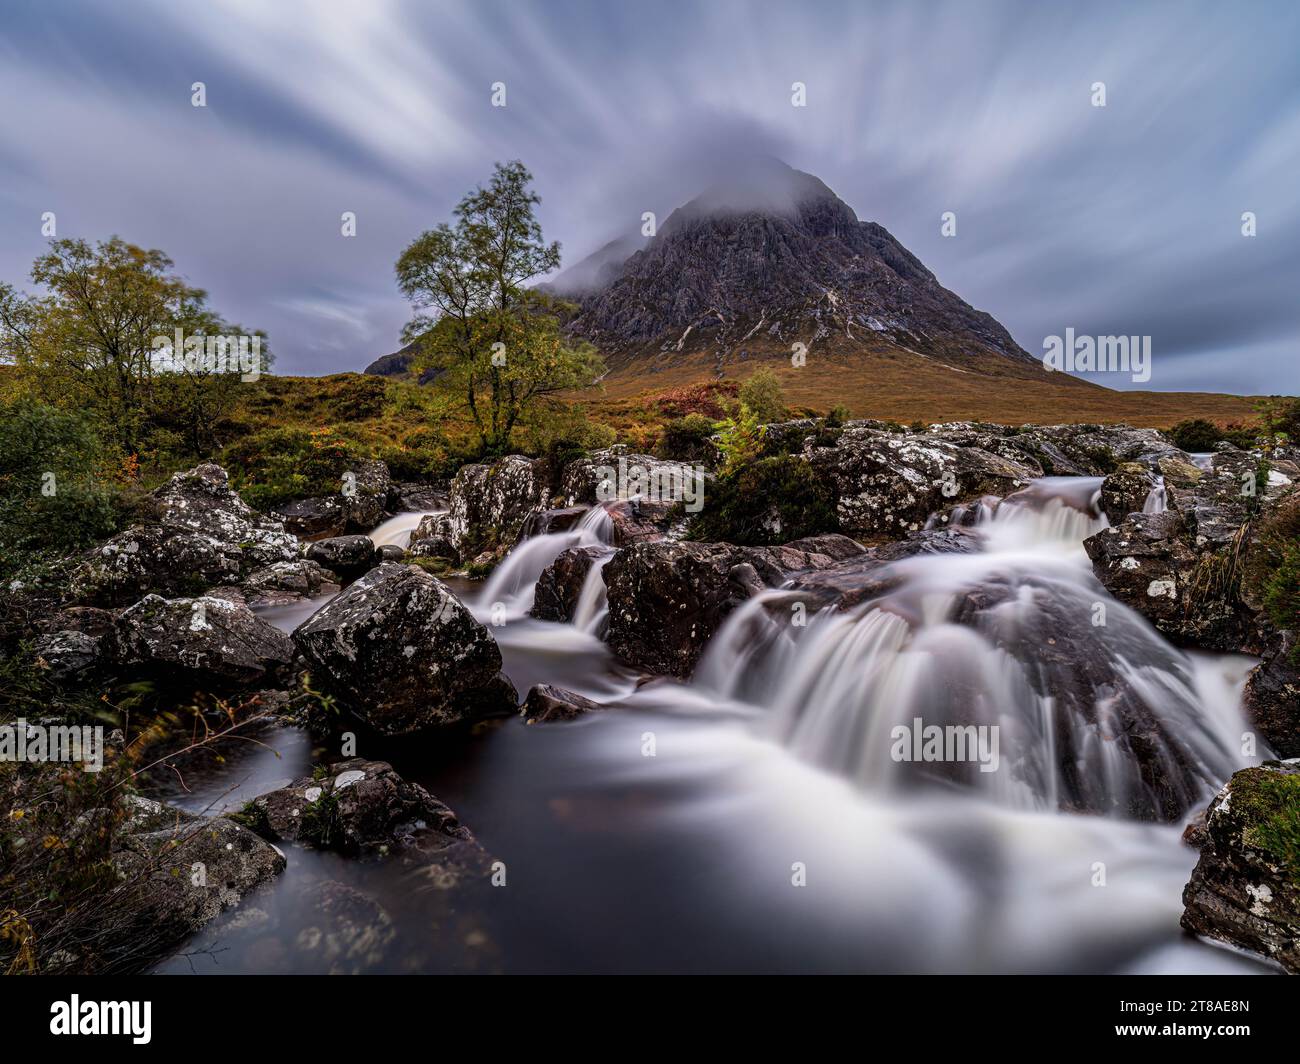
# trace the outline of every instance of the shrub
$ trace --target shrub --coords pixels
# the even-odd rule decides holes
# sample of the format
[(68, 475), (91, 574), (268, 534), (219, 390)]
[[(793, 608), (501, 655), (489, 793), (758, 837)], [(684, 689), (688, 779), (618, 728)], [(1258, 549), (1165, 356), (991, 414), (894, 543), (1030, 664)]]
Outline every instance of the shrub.
[(839, 404), (832, 408), (825, 418), (825, 423), (828, 428), (838, 428), (842, 426), (851, 419), (851, 413), (845, 405)]
[(73, 552), (114, 533), (124, 521), (128, 507), (127, 497), (102, 477), (107, 456), (86, 414), (59, 410), (39, 402), (23, 399), (0, 406), (0, 573), (7, 575), (24, 566)]
[(357, 461), (370, 456), (360, 446), (333, 428), (306, 429), (298, 427), (272, 428), (248, 435), (225, 448), (220, 460), (230, 474), (235, 487), (250, 505), (265, 511), (296, 498), (333, 494), (339, 492), (343, 474)]
[(774, 372), (766, 367), (762, 367), (754, 372), (740, 387), (738, 395), (741, 404), (754, 413), (760, 423), (771, 423), (783, 420), (786, 414), (786, 404), (780, 383)]
[(1220, 441), (1227, 441), (1246, 450), (1254, 446), (1257, 431), (1239, 425), (1222, 427), (1202, 417), (1182, 420), (1166, 431), (1166, 435), (1181, 449), (1190, 453), (1212, 452)]
[(740, 387), (736, 381), (710, 381), (667, 391), (659, 395), (655, 401), (660, 414), (669, 418), (679, 418), (694, 413), (715, 419), (720, 419), (727, 415), (729, 407), (733, 406)]
[(714, 421), (701, 414), (690, 414), (682, 418), (674, 419), (665, 424), (656, 451), (658, 457), (681, 462), (701, 462), (710, 460), (716, 455), (711, 439), (716, 430)]
[(693, 520), (690, 527), (690, 538), (706, 541), (722, 541), (744, 545), (775, 545), (803, 537), (839, 531), (835, 497), (805, 460), (789, 455), (762, 459), (743, 466), (730, 475), (721, 476), (715, 483), (703, 509)]

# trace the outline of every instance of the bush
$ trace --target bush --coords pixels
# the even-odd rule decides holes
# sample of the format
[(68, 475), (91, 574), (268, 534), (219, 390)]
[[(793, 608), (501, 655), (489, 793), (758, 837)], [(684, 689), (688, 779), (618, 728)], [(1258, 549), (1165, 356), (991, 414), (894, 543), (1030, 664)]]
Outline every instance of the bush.
[(710, 439), (716, 432), (715, 421), (701, 414), (690, 414), (682, 418), (674, 419), (665, 424), (656, 451), (658, 457), (681, 462), (701, 462), (708, 461), (715, 457), (716, 451)]
[(1202, 453), (1214, 451), (1218, 443), (1225, 440), (1240, 448), (1248, 449), (1254, 446), (1257, 431), (1240, 426), (1222, 427), (1202, 417), (1180, 421), (1164, 433), (1182, 450), (1191, 453)]
[(720, 477), (713, 487), (704, 507), (691, 523), (690, 538), (703, 541), (723, 541), (743, 545), (775, 545), (803, 537), (839, 531), (835, 497), (804, 459), (792, 456), (780, 456), (759, 460), (743, 466), (731, 475)]
[(681, 418), (693, 413), (716, 419), (726, 416), (739, 391), (739, 385), (734, 381), (710, 381), (667, 391), (659, 395), (655, 401), (660, 414), (669, 418)]
[(786, 405), (780, 382), (772, 370), (764, 367), (755, 371), (741, 386), (738, 394), (741, 404), (754, 413), (760, 423), (766, 424), (782, 421), (786, 415)]
[(7, 575), (25, 565), (77, 551), (114, 533), (123, 523), (128, 507), (125, 495), (101, 479), (107, 455), (87, 415), (77, 412), (63, 411), (38, 402), (23, 399), (0, 406), (0, 573)]
[(246, 436), (225, 448), (221, 455), (221, 463), (231, 475), (233, 485), (250, 505), (264, 511), (297, 498), (335, 494), (340, 490), (343, 474), (356, 462), (370, 456), (356, 442), (343, 436), (337, 429), (323, 428), (309, 430), (298, 427), (271, 428)]

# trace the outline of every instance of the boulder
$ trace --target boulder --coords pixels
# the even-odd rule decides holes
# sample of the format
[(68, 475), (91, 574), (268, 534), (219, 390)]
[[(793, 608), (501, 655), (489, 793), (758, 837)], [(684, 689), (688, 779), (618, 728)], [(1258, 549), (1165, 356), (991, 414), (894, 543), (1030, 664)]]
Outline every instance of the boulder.
[(321, 777), (303, 777), (283, 788), (255, 798), (241, 813), (239, 818), (272, 840), (294, 842), (320, 849), (330, 849), (354, 856), (382, 856), (415, 849), (427, 854), (457, 842), (473, 842), (473, 837), (449, 808), (431, 796), (421, 785), (407, 781), (384, 762), (353, 759), (333, 764)]
[[(544, 508), (549, 491), (546, 462), (511, 454), (491, 464), (473, 464), (462, 467), (452, 481), (447, 512), (438, 523), (436, 535), (446, 539), (455, 549), (459, 558), (467, 558), (506, 547), (516, 542), (525, 521), (533, 511)], [(432, 529), (416, 530), (413, 541), (435, 534)]]
[(1117, 471), (1106, 476), (1102, 483), (1101, 490), (1100, 506), (1112, 524), (1116, 524), (1132, 513), (1142, 513), (1152, 492), (1157, 486), (1157, 477), (1147, 467), (1137, 463), (1124, 463)]
[(527, 724), (533, 724), (572, 720), (589, 712), (602, 709), (600, 704), (568, 690), (548, 684), (539, 684), (530, 689), (520, 712)]
[(363, 720), (385, 734), (404, 734), (428, 727), (512, 712), (518, 704), (512, 687), (500, 678), (501, 654), (490, 633), (440, 580), (416, 567), (385, 562), (371, 570), (319, 610), (293, 633), (293, 640), (311, 668), (313, 680), (345, 702)]
[(567, 506), (628, 501), (640, 497), (644, 503), (671, 503), (682, 501), (683, 487), (693, 493), (702, 487), (707, 497), (707, 485), (714, 475), (698, 467), (643, 454), (629, 454), (623, 446), (593, 452), (569, 463), (564, 470), (559, 491)]
[(1282, 632), (1267, 650), (1248, 678), (1243, 697), (1243, 708), (1247, 717), (1265, 737), (1273, 751), (1285, 758), (1300, 758), (1300, 651), (1297, 647), (1297, 635), (1293, 632)]
[(344, 533), (347, 523), (347, 516), (340, 496), (326, 496), (296, 500), (275, 509), (272, 516), (283, 523), (286, 529), (304, 541), (337, 536)]
[(391, 498), (397, 511), (411, 513), (445, 510), (447, 505), (447, 483), (435, 484), (420, 482), (399, 482), (393, 486)]
[(804, 452), (814, 469), (834, 491), (840, 529), (852, 536), (893, 536), (922, 529), (930, 515), (947, 505), (989, 495), (1006, 496), (1027, 485), (1040, 474), (1038, 468), (974, 447), (962, 447), (932, 435), (882, 431), (854, 422), (846, 426), (833, 446), (813, 446)]
[(233, 584), (262, 567), (298, 557), (299, 542), (277, 522), (258, 515), (230, 488), (226, 471), (209, 462), (174, 476), (151, 496), (150, 502), (156, 521), (121, 532), (88, 554), (72, 575), (69, 587), (74, 600), (108, 603), (131, 602), (148, 591), (193, 594), (221, 584)]
[(241, 589), (246, 603), (251, 607), (265, 606), (336, 593), (342, 584), (340, 576), (313, 560), (304, 558), (291, 561), (278, 562), (254, 573), (243, 582)]
[[(611, 539), (614, 546), (619, 547), (641, 542), (651, 542), (666, 538), (679, 538), (685, 527), (685, 515), (679, 516), (680, 510), (678, 504), (670, 501), (652, 501), (637, 498), (608, 504), (606, 510), (610, 517), (612, 529)], [(681, 526), (680, 531), (674, 527), (680, 520)]]
[(401, 562), (407, 557), (407, 550), (398, 544), (384, 544), (377, 548), (376, 555), (377, 563), (382, 562)]
[(584, 505), (532, 511), (522, 524), (517, 543), (534, 536), (569, 531), (577, 525), (590, 508)]
[(544, 620), (567, 623), (573, 620), (584, 583), (591, 569), (609, 556), (609, 549), (601, 547), (572, 547), (563, 551), (543, 570), (536, 585), (532, 615)]
[[(654, 672), (682, 677), (690, 675), (706, 644), (733, 609), (766, 588), (781, 585), (794, 573), (835, 566), (835, 557), (792, 545), (773, 547), (740, 547), (722, 543), (666, 542), (641, 543), (619, 550), (605, 566), (604, 577), (608, 592), (609, 614), (608, 645), (628, 663)], [(835, 536), (830, 542), (841, 549), (843, 537)]]
[(244, 606), (216, 596), (169, 599), (150, 594), (118, 615), (112, 637), (116, 664), (234, 685), (246, 685), (281, 676), (293, 658), (293, 647), (288, 637)]
[(121, 943), (96, 943), (97, 950), (124, 953), (128, 963), (152, 959), (141, 952), (158, 956), (196, 933), (200, 928), (286, 868), (285, 858), (276, 848), (228, 817), (199, 817), (145, 798), (127, 797), (133, 815), (117, 834), (110, 863), (126, 885), (122, 892), (130, 917), (122, 926), (109, 928)]
[(1209, 805), (1200, 858), (1183, 893), (1182, 926), (1192, 933), (1257, 953), (1275, 961), (1292, 974), (1300, 974), (1300, 762), (1271, 762), (1236, 772)]
[(40, 635), (34, 645), (35, 662), (37, 667), (47, 672), (52, 679), (62, 683), (86, 677), (94, 672), (105, 660), (106, 655), (102, 645), (104, 637), (73, 630), (62, 630)]
[(355, 462), (344, 475), (345, 481), (344, 489), (339, 496), (344, 513), (346, 531), (370, 532), (386, 518), (389, 495), (394, 489), (387, 465), (383, 461), (375, 459), (363, 459)]
[(376, 551), (373, 541), (366, 535), (349, 535), (315, 541), (307, 547), (306, 558), (348, 579), (357, 576), (376, 565)]

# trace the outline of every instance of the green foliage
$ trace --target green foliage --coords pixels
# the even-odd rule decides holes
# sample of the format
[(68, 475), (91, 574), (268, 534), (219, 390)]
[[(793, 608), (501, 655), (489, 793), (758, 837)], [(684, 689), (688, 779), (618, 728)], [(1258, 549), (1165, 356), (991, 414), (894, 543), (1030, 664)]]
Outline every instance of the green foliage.
[(1189, 453), (1204, 453), (1213, 451), (1219, 442), (1227, 441), (1240, 448), (1248, 449), (1254, 446), (1257, 431), (1239, 426), (1221, 427), (1206, 419), (1194, 418), (1180, 421), (1164, 433), (1181, 449)]
[(714, 420), (701, 414), (695, 413), (669, 421), (664, 425), (656, 451), (658, 457), (681, 462), (710, 462), (715, 456), (715, 449), (710, 439), (718, 429)]
[(265, 510), (298, 498), (339, 493), (343, 476), (358, 460), (368, 457), (367, 451), (337, 429), (309, 429), (294, 426), (268, 429), (246, 436), (225, 448), (219, 459), (230, 474), (235, 487), (250, 505)]
[(796, 456), (783, 455), (755, 461), (737, 468), (716, 480), (701, 512), (691, 522), (690, 538), (703, 541), (720, 541), (744, 545), (773, 545), (808, 536), (839, 531), (834, 494), (817, 476), (808, 462)]
[(825, 426), (831, 428), (840, 428), (851, 419), (852, 415), (848, 407), (842, 404), (838, 404), (830, 410), (825, 419)]
[(99, 479), (106, 455), (89, 417), (82, 413), (66, 412), (32, 400), (20, 399), (0, 406), (0, 574), (8, 575), (47, 556), (56, 556), (79, 550), (117, 530), (125, 517), (126, 497)]
[[(26, 297), (7, 285), (0, 285), (0, 356), (16, 364), (32, 390), (66, 408), (91, 414), (104, 439), (116, 444), (125, 455), (139, 453), (153, 429), (162, 429), (184, 440), (192, 453), (206, 455), (215, 447), (214, 427), (232, 409), (242, 376), (267, 371), (271, 354), (262, 346), (258, 363), (254, 364), (251, 339), (245, 352), (249, 365), (241, 367), (238, 351), (216, 350), (216, 337), (249, 336), (247, 329), (226, 322), (207, 305), (207, 293), (184, 283), (163, 251), (142, 249), (115, 237), (93, 245), (85, 240), (58, 239), (34, 262), (30, 276), (47, 294)], [(184, 334), (186, 349), (171, 352), (177, 328)], [(213, 338), (212, 349), (200, 338)]]
[(550, 396), (595, 382), (604, 368), (593, 346), (570, 342), (562, 333), (557, 313), (565, 308), (527, 286), (528, 282), (560, 265), (559, 244), (545, 244), (533, 211), (540, 198), (529, 188), (531, 176), (521, 162), (497, 165), (489, 185), (465, 196), (455, 210), (455, 225), (442, 224), (423, 233), (404, 250), (395, 265), (399, 286), (418, 312), (403, 333), (407, 341), (420, 341), (413, 370), (440, 369), (439, 387), (463, 399), (478, 431), (484, 454), (508, 453), (514, 432), (528, 411)]
[(767, 424), (782, 421), (786, 415), (786, 403), (780, 383), (774, 372), (766, 367), (761, 367), (752, 374), (740, 387), (738, 395), (742, 406), (752, 412), (760, 423)]
[(721, 475), (733, 476), (740, 470), (757, 459), (763, 452), (766, 431), (753, 410), (743, 406), (736, 417), (729, 418), (717, 426), (717, 445), (722, 457)]

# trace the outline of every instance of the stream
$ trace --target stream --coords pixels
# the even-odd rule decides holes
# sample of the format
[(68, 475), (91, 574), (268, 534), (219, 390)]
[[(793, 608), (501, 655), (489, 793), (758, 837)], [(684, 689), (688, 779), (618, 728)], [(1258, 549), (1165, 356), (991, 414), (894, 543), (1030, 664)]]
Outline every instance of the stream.
[[(1197, 856), (1180, 838), (1183, 826), (1233, 771), (1264, 758), (1242, 758), (1240, 698), (1250, 659), (1182, 653), (1099, 587), (1080, 543), (1106, 524), (1095, 512), (1097, 478), (1043, 478), (1024, 494), (980, 510), (972, 553), (922, 555), (891, 563), (891, 590), (855, 609), (810, 612), (805, 625), (788, 623), (787, 592), (772, 590), (736, 610), (710, 643), (691, 682), (644, 678), (616, 662), (600, 638), (606, 611), (600, 565), (593, 566), (573, 625), (529, 618), (536, 577), (560, 551), (577, 545), (610, 548), (610, 518), (597, 506), (571, 531), (532, 537), (513, 551), (486, 582), (448, 581), (493, 633), (521, 699), (534, 683), (555, 683), (609, 706), (568, 723), (527, 726), (517, 717), (453, 736), (367, 740), (359, 755), (385, 761), (447, 803), (507, 871), (507, 883), (441, 891), (394, 863), (364, 863), (288, 845), (286, 873), (214, 923), (155, 970), (219, 974), (351, 970), (391, 972), (958, 972), (1263, 973), (1265, 965), (1182, 935), (1181, 892)], [(327, 756), (296, 728), (274, 728), (161, 797), (192, 811), (223, 812), (304, 774)], [(892, 755), (895, 729), (921, 721), (998, 728), (1000, 766), (902, 761)], [(320, 943), (302, 900), (328, 879), (347, 883), (383, 907), (382, 934), (368, 929), (341, 962)], [(1140, 762), (1117, 721), (1123, 707), (1136, 707), (1154, 734)], [(326, 599), (261, 610), (265, 619), (290, 632)], [(421, 514), (402, 514), (375, 529), (374, 541), (404, 544)], [(1187, 809), (1179, 823), (1151, 821), (1152, 811), (1171, 801)]]

